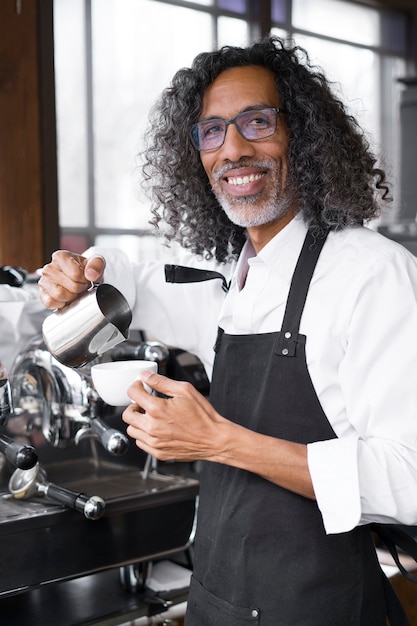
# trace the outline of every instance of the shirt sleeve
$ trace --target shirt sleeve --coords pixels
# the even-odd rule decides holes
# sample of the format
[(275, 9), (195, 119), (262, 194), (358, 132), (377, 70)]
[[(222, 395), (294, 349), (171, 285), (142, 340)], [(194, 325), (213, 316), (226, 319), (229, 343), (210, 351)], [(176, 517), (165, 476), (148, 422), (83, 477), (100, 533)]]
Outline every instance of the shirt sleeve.
[(119, 249), (92, 247), (85, 252), (85, 256), (90, 257), (97, 254), (106, 259), (106, 266), (103, 279), (118, 288), (127, 300), (132, 311), (132, 321), (131, 328), (144, 331), (152, 338), (196, 354), (202, 361), (210, 378), (214, 357), (214, 347), (219, 311), (224, 299), (221, 280), (213, 280), (199, 283), (173, 284), (165, 282), (165, 263), (172, 263), (185, 266), (216, 270), (229, 277), (233, 265), (220, 266), (216, 263), (201, 260), (196, 255), (185, 254), (171, 259), (133, 263), (123, 251)]
[(372, 522), (417, 524), (417, 276), (416, 259), (398, 246), (394, 252), (360, 267), (360, 279), (347, 286), (343, 305), (349, 308), (349, 319), (344, 356), (340, 363), (338, 374), (340, 388), (343, 395), (349, 431), (333, 440), (313, 443), (308, 446), (308, 461), (317, 500), (327, 533), (347, 532), (355, 526)]

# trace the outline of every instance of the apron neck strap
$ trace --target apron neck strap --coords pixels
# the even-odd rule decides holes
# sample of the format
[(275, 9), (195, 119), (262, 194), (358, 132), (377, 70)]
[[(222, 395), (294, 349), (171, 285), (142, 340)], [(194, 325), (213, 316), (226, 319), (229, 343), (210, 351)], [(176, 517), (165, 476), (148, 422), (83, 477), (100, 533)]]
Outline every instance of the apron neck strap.
[(277, 344), (276, 353), (285, 356), (295, 356), (297, 340), (301, 318), (310, 284), (318, 259), (327, 237), (328, 232), (323, 236), (319, 238), (313, 236), (310, 230), (308, 231), (299, 257), (296, 266), (292, 279), (284, 316), (281, 332)]

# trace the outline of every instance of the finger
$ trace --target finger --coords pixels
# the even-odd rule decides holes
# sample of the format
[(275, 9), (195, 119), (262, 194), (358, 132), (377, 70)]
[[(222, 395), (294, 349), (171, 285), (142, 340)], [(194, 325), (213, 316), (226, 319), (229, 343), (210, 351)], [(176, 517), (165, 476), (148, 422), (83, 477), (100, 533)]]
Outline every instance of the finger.
[(57, 290), (53, 293), (54, 290), (43, 290), (41, 287), (39, 294), (40, 299), (46, 308), (55, 310), (63, 308), (70, 300), (67, 300), (64, 295)]
[(123, 412), (121, 417), (127, 426), (126, 432), (133, 438), (140, 441), (145, 440), (152, 439), (152, 435), (148, 434), (149, 424), (149, 420), (154, 419), (145, 413), (142, 408), (135, 404), (130, 404)]
[[(131, 427), (129, 426), (126, 431), (129, 437), (134, 440), (136, 446), (147, 454), (157, 458), (160, 456), (151, 443), (148, 443), (145, 439), (141, 439), (134, 436), (134, 431), (130, 432)], [(167, 459), (159, 458), (159, 460), (169, 460)]]
[(47, 264), (42, 268), (39, 283), (42, 288), (46, 289), (49, 284), (58, 284), (69, 291), (75, 292), (79, 289), (78, 285), (84, 285), (88, 284), (88, 280), (84, 276), (84, 266), (87, 260), (80, 256), (66, 251), (58, 251), (53, 253), (51, 262)]
[(76, 254), (65, 250), (57, 250), (52, 255), (52, 261), (42, 270), (42, 275), (47, 267), (49, 269), (54, 273), (61, 274), (72, 282), (81, 283), (87, 282), (87, 280), (84, 276), (84, 271), (87, 261), (87, 259), (81, 255)]
[(131, 384), (127, 391), (128, 395), (132, 401), (125, 411), (129, 417), (131, 414), (134, 418), (135, 413), (143, 413), (147, 411), (154, 411), (158, 409), (159, 402), (154, 402), (154, 400), (161, 400), (161, 398), (157, 398), (146, 390), (142, 382), (138, 380)]
[(143, 414), (144, 409), (135, 403), (132, 403), (126, 407), (121, 416), (123, 421), (127, 424), (131, 425), (136, 424), (139, 416)]
[(162, 375), (146, 370), (145, 370), (140, 373), (140, 380), (143, 382), (154, 390), (166, 396), (175, 397), (195, 397), (196, 395), (200, 395), (190, 383), (183, 381), (174, 380)]
[(97, 282), (102, 278), (106, 263), (104, 257), (96, 255), (87, 260), (84, 270), (84, 275), (87, 280), (91, 282)]
[(136, 445), (147, 452), (158, 458), (167, 460), (169, 459), (173, 459), (175, 455), (172, 450), (173, 443), (169, 437), (161, 437), (159, 433), (157, 434), (145, 427), (143, 427), (143, 415), (137, 415), (138, 419), (124, 419), (128, 425), (126, 429), (126, 432), (128, 436), (135, 440)]
[(190, 382), (174, 380), (165, 376), (145, 370), (141, 372), (140, 377), (143, 382), (157, 392), (171, 399), (180, 398), (186, 398), (191, 400), (206, 411), (211, 407), (207, 398), (200, 393)]
[[(130, 407), (125, 410), (122, 415), (122, 419), (127, 425), (126, 432), (128, 436), (134, 440), (137, 446), (144, 450), (148, 453), (152, 453), (153, 450), (151, 444), (147, 440), (148, 438), (146, 433), (140, 426), (140, 421), (137, 419), (135, 419), (135, 414), (138, 412)], [(141, 417), (138, 414), (137, 417)]]
[(84, 277), (84, 267), (87, 261), (84, 257), (62, 250), (53, 253), (51, 262), (42, 268), (41, 277), (38, 282), (40, 289), (40, 297), (43, 303), (49, 308), (61, 308), (76, 298), (78, 294), (86, 290), (91, 283)]

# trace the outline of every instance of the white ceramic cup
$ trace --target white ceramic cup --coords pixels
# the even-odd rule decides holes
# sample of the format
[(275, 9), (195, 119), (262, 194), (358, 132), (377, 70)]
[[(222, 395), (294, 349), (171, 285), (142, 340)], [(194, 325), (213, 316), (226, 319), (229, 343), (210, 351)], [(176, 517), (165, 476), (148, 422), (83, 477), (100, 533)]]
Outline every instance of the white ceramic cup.
[[(102, 399), (108, 404), (114, 406), (124, 406), (133, 402), (126, 392), (132, 383), (140, 379), (140, 373), (145, 370), (157, 372), (157, 363), (152, 361), (138, 360), (129, 360), (127, 361), (118, 361), (96, 364), (91, 367), (91, 375), (96, 390)], [(145, 385), (145, 389), (149, 392), (153, 391), (149, 386)]]

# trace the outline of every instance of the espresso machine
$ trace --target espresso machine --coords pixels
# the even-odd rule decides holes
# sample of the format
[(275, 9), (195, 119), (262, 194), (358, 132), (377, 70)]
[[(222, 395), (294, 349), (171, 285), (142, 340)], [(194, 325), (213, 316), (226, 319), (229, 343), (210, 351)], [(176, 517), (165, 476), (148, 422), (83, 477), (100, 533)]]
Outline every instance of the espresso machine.
[[(4, 434), (0, 434), (0, 451), (11, 465), (22, 470), (28, 470), (36, 465), (37, 459), (37, 454), (33, 447), (20, 444)], [(6, 426), (10, 415), (13, 411), (13, 406), (11, 388), (10, 382), (4, 366), (0, 362), (0, 428)]]
[[(198, 474), (192, 466), (168, 462), (158, 463), (142, 451), (126, 436), (121, 416), (124, 407), (110, 407), (98, 395), (91, 380), (91, 365), (97, 362), (132, 359), (157, 360), (160, 373), (172, 374), (172, 360), (178, 365), (177, 352), (158, 342), (146, 341), (142, 333), (133, 332), (127, 340), (80, 367), (68, 367), (54, 357), (46, 346), (43, 335), (36, 336), (16, 358), (7, 377), (0, 378), (0, 594), (0, 621), (10, 626), (75, 626), (83, 624), (120, 624), (134, 618), (161, 614), (171, 605), (186, 601), (188, 588), (155, 592), (149, 589), (147, 583), (153, 567), (167, 559), (192, 573), (192, 547), (198, 491)], [(197, 379), (202, 381), (202, 367), (200, 363)], [(74, 593), (78, 599), (74, 608)]]

